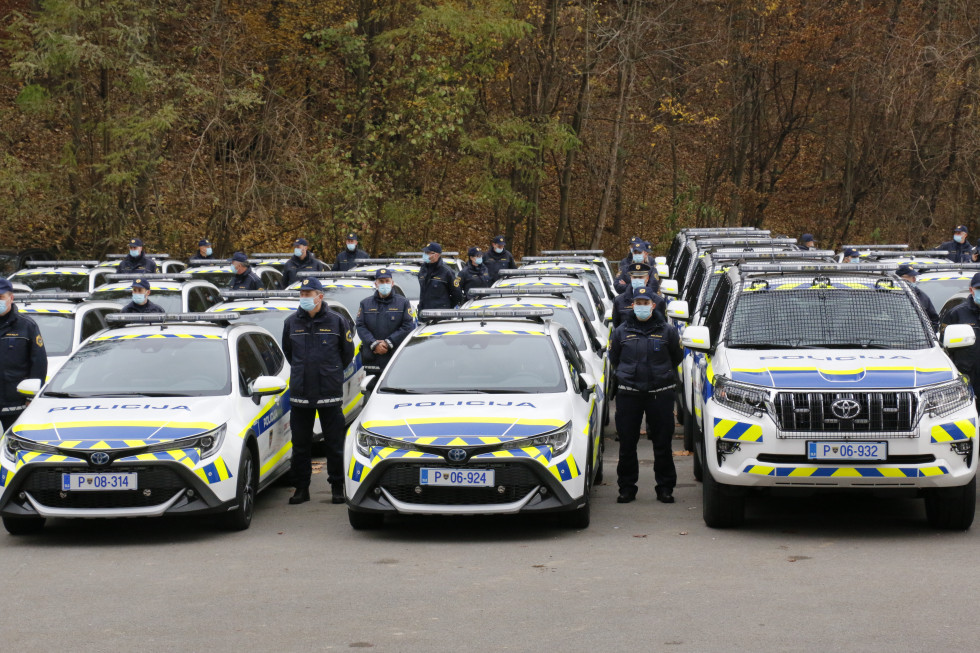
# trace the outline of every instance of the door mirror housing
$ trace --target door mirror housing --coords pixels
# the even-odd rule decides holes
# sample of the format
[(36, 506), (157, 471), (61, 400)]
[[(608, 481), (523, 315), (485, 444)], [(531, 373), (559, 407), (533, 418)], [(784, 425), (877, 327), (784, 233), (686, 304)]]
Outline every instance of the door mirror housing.
[(710, 350), (711, 346), (710, 332), (708, 326), (687, 326), (681, 336), (682, 345), (687, 348), (705, 351)]
[(39, 393), (42, 386), (42, 379), (30, 378), (32, 379), (25, 379), (18, 384), (16, 388), (17, 392), (22, 395), (33, 398)]
[(669, 267), (665, 264), (655, 264), (655, 270), (659, 278), (664, 278), (669, 276)]
[(662, 279), (660, 283), (660, 291), (665, 295), (675, 297), (679, 294), (679, 285), (677, 281), (672, 279)]
[(965, 324), (953, 324), (945, 327), (942, 344), (945, 349), (950, 349), (968, 347), (976, 344), (976, 335), (972, 326)]
[(586, 397), (595, 390), (596, 382), (592, 375), (585, 373), (579, 374), (579, 391), (585, 394)]
[(286, 381), (274, 376), (261, 376), (253, 381), (250, 392), (253, 400), (257, 405), (262, 397), (279, 394), (285, 391), (287, 387)]
[(689, 323), (690, 319), (689, 306), (687, 301), (681, 300), (676, 300), (670, 302), (667, 306), (666, 313), (667, 317), (673, 319)]
[(373, 391), (377, 384), (378, 376), (374, 375), (367, 375), (362, 380), (360, 384), (360, 392), (366, 395)]

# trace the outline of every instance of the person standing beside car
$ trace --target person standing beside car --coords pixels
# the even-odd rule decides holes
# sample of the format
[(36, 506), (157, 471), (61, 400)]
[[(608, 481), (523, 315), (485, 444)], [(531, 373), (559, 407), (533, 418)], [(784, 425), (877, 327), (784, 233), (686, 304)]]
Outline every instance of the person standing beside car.
[(343, 470), (344, 416), (342, 410), (345, 370), (354, 358), (352, 327), (338, 314), (330, 310), (323, 300), (323, 285), (314, 277), (304, 279), (300, 285), (300, 306), (284, 323), (282, 338), (283, 351), (290, 366), (290, 390), (292, 445), (292, 472), (295, 491), (288, 503), (299, 504), (310, 500), (309, 488), (312, 475), (312, 445), (314, 421), (319, 415), (326, 453), (327, 480), (330, 485), (334, 504), (344, 503)]
[(153, 258), (145, 256), (143, 242), (138, 237), (130, 240), (128, 245), (129, 249), (128, 255), (122, 259), (117, 267), (117, 273), (121, 274), (138, 273), (143, 273), (152, 274), (157, 272), (157, 265)]
[(375, 275), (376, 292), (361, 301), (356, 319), (356, 330), (362, 344), (361, 354), (363, 365), (368, 374), (380, 375), (391, 359), (395, 351), (416, 326), (413, 310), (408, 299), (403, 296), (394, 294), (391, 270), (383, 268), (377, 271)]
[(423, 263), (420, 267), (418, 278), (420, 286), (420, 297), (417, 310), (436, 309), (450, 309), (463, 302), (463, 295), (460, 289), (460, 280), (441, 259), (442, 249), (440, 243), (430, 242), (423, 250)]
[(488, 268), (484, 263), (484, 251), (480, 248), (476, 246), (469, 248), (468, 253), (469, 263), (459, 272), (460, 288), (464, 298), (471, 288), (487, 288), (491, 286), (492, 282)]
[(325, 269), (323, 263), (317, 259), (309, 249), (309, 242), (304, 238), (298, 238), (294, 243), (294, 250), (293, 255), (284, 265), (282, 281), (282, 288), (286, 289), (298, 279), (298, 273), (301, 271), (310, 271), (317, 272)]
[(973, 328), (976, 338), (976, 343), (968, 347), (949, 349), (948, 354), (960, 373), (968, 377), (975, 394), (980, 398), (980, 271), (971, 278), (969, 295), (963, 302), (956, 306), (945, 315), (940, 326), (940, 342), (947, 325), (966, 324)]
[(151, 293), (150, 282), (146, 279), (135, 279), (132, 284), (132, 301), (124, 306), (121, 310), (122, 313), (129, 314), (147, 314), (152, 313), (161, 314), (165, 313), (165, 309), (148, 299)]
[(206, 239), (200, 239), (198, 246), (198, 250), (187, 260), (206, 260), (213, 261), (214, 259), (212, 244)]
[(13, 286), (6, 278), (0, 277), (0, 422), (3, 432), (14, 424), (27, 405), (27, 398), (17, 392), (17, 385), (27, 379), (39, 379), (42, 384), (46, 381), (48, 363), (43, 339), (38, 326), (31, 318), (21, 313), (14, 304)]
[(251, 291), (260, 290), (263, 288), (261, 280), (258, 277), (251, 269), (247, 255), (243, 252), (235, 252), (231, 260), (230, 267), (235, 276), (232, 279), (229, 285), (229, 290), (238, 290)]
[(954, 263), (965, 263), (972, 262), (972, 253), (973, 247), (968, 240), (968, 229), (966, 225), (959, 225), (954, 228), (953, 235), (953, 240), (944, 242), (939, 245), (937, 249), (946, 251), (948, 260)]
[(359, 240), (356, 234), (352, 232), (347, 234), (345, 242), (345, 249), (340, 251), (337, 255), (336, 260), (333, 266), (333, 271), (347, 271), (355, 267), (358, 259), (366, 259), (370, 258), (369, 254), (358, 247)]

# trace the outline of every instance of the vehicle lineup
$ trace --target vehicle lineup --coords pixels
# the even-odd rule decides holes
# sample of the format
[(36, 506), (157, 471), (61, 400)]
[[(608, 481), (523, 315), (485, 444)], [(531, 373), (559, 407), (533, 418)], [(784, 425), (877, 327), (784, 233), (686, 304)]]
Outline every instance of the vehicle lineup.
[[(620, 263), (599, 250), (546, 250), (500, 272), (490, 288), (472, 288), (457, 308), (417, 311), (420, 261), (416, 252), (361, 260), (350, 271), (299, 271), (290, 287), (278, 290), (291, 253), (251, 255), (266, 290), (227, 291), (234, 274), (223, 260), (178, 261), (160, 254), (157, 274), (117, 274), (118, 260), (32, 260), (10, 275), (18, 311), (37, 323), (48, 359), (48, 378), (23, 380), (15, 389), (30, 402), (0, 441), (0, 517), (9, 534), (40, 532), (48, 519), (92, 519), (202, 515), (227, 529), (246, 530), (252, 521), (257, 494), (291, 471), (293, 420), (299, 438), (302, 411), (290, 409), (290, 366), (281, 344), (287, 318), (318, 316), (299, 296), (304, 284), (323, 287), (323, 306), (346, 323), (355, 358), (342, 372), (344, 413), (343, 496), (350, 525), (355, 530), (382, 528), (391, 516), (535, 514), (576, 530), (590, 526), (594, 486), (604, 481), (604, 428), (612, 424), (618, 386), (614, 366), (624, 333), (611, 325)], [(647, 242), (633, 238), (624, 269), (646, 252), (648, 267), (635, 265), (633, 285), (645, 269), (660, 285), (629, 292), (658, 294), (672, 348), (675, 328), (683, 349), (657, 378), (665, 380), (676, 366), (676, 419), (691, 457), (706, 526), (737, 529), (746, 520), (746, 506), (759, 494), (797, 496), (841, 492), (922, 498), (929, 526), (943, 530), (970, 529), (976, 508), (978, 414), (972, 386), (953, 361), (977, 341), (971, 324), (945, 324), (945, 317), (971, 297), (966, 290), (980, 263), (951, 263), (943, 250), (910, 251), (905, 245), (848, 245), (848, 257), (754, 228), (696, 228), (676, 232), (665, 257), (653, 258)], [(363, 344), (355, 327), (365, 298), (407, 297), (417, 324), (377, 373), (367, 374), (360, 357), (387, 353), (385, 336)], [(124, 313), (138, 279), (164, 313)], [(938, 334), (921, 305), (925, 295), (942, 311)], [(294, 404), (300, 405), (301, 362), (294, 358)], [(897, 276), (899, 265), (914, 267), (919, 276)], [(445, 252), (454, 271), (467, 261)], [(345, 360), (331, 368), (338, 384)]]

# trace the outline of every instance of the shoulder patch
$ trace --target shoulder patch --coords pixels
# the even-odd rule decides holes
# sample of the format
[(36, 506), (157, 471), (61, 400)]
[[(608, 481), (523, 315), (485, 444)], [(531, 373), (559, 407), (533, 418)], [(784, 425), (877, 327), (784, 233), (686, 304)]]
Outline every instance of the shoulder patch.
[(346, 338), (348, 342), (352, 342), (352, 335), (350, 331), (348, 330), (346, 333)]
[(460, 285), (460, 279), (461, 278), (458, 277), (454, 278), (453, 284), (455, 287), (459, 287)]
[(37, 346), (39, 347), (43, 347), (44, 345), (43, 339), (40, 333), (36, 336), (35, 341)]

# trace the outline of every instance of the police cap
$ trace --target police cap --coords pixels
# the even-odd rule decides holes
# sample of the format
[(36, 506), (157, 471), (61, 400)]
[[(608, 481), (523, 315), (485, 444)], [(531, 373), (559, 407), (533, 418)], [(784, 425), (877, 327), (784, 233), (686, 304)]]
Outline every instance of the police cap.
[(294, 241), (294, 245), (301, 246), (307, 246), (308, 248), (309, 244), (308, 241), (304, 238), (299, 238)]
[(211, 243), (206, 239), (202, 239), (199, 241), (198, 246), (201, 247), (207, 247), (211, 246)]
[(358, 237), (355, 232), (351, 232), (346, 235), (346, 240), (350, 240), (359, 241)]
[(634, 302), (640, 301), (641, 302), (649, 301), (654, 303), (656, 295), (648, 287), (645, 287), (634, 290), (633, 294), (633, 298)]
[(966, 225), (959, 225), (954, 228), (954, 233), (959, 232), (968, 233), (968, 229)]
[(317, 291), (322, 292), (323, 288), (322, 284), (318, 278), (314, 277), (308, 277), (303, 279), (299, 289), (301, 291)]
[(630, 265), (628, 269), (630, 276), (645, 276), (649, 274), (651, 270), (650, 266), (644, 263), (636, 263)]
[(805, 233), (801, 235), (800, 241), (801, 243), (805, 243), (813, 241), (815, 241), (813, 234), (809, 233)]
[(859, 250), (851, 248), (844, 249), (844, 256), (851, 258), (859, 257)]
[(11, 283), (8, 279), (4, 277), (0, 277), (0, 294), (11, 293), (13, 292), (13, 287)]
[(637, 236), (634, 236), (629, 239), (629, 243), (631, 248), (635, 248), (638, 245), (644, 242), (645, 241), (641, 238)]
[(503, 235), (499, 235), (494, 238), (493, 238), (492, 242), (493, 244), (502, 245), (500, 246), (505, 245), (505, 239)]
[(239, 251), (234, 253), (231, 259), (233, 261), (238, 262), (248, 267), (248, 256), (243, 252)]
[(969, 285), (973, 288), (980, 288), (980, 271), (979, 273), (974, 274)]
[(442, 248), (440, 244), (436, 242), (431, 242), (423, 248), (423, 251), (432, 252), (442, 254)]
[(132, 238), (134, 239), (130, 239), (129, 243), (128, 243), (130, 247), (143, 247), (143, 242), (141, 239), (137, 238)]
[(915, 269), (908, 265), (902, 265), (898, 267), (897, 272), (898, 276), (912, 276), (914, 277), (918, 275), (918, 273)]
[(391, 279), (392, 275), (390, 270), (386, 268), (381, 268), (376, 271), (375, 276), (375, 280), (384, 279)]
[(150, 288), (150, 284), (149, 280), (141, 278), (136, 278), (132, 284), (132, 288), (137, 288), (137, 287), (149, 290)]
[(480, 257), (483, 253), (483, 251), (479, 246), (469, 247), (468, 254), (469, 257)]

